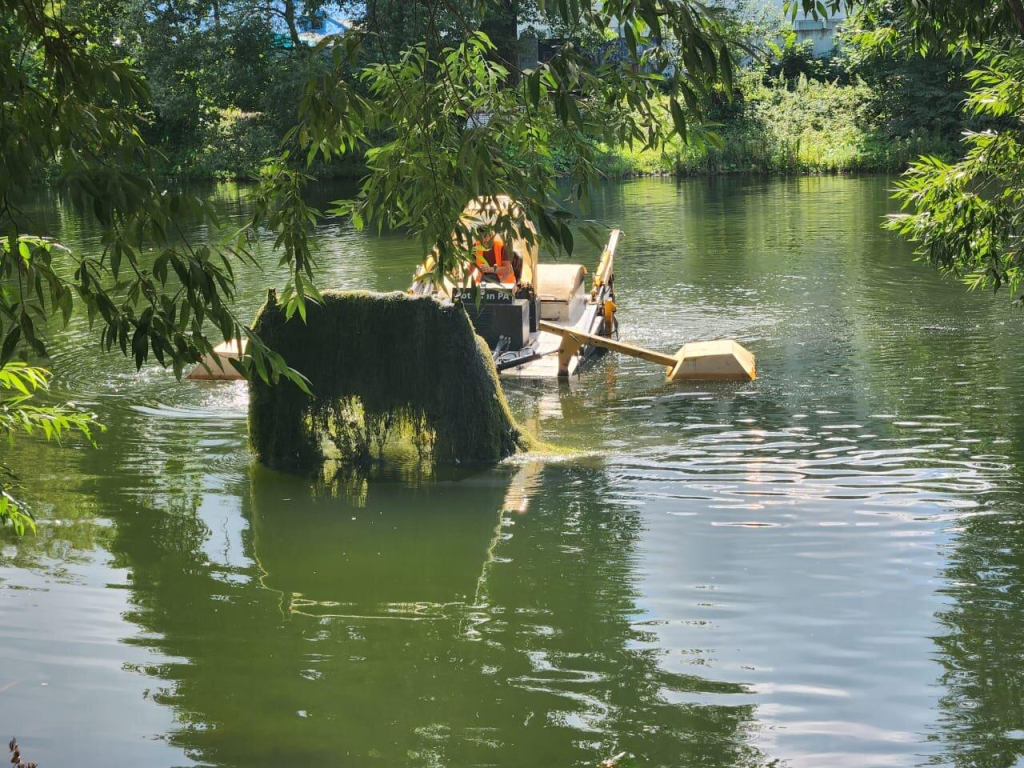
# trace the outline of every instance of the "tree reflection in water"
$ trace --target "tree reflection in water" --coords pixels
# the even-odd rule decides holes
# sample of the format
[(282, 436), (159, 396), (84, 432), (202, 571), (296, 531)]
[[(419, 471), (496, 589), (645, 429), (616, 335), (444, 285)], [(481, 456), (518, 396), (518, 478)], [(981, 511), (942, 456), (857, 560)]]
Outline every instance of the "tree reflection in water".
[(244, 557), (232, 564), (217, 564), (203, 551), (208, 530), (194, 509), (137, 521), (124, 517), (111, 547), (133, 569), (133, 620), (146, 630), (141, 641), (173, 660), (148, 670), (166, 684), (156, 699), (172, 707), (182, 727), (168, 737), (195, 759), (218, 765), (335, 764), (371, 760), (389, 765), (524, 764), (590, 765), (623, 750), (647, 765), (755, 765), (763, 758), (745, 742), (754, 714), (752, 705), (670, 704), (666, 693), (744, 693), (743, 687), (663, 671), (658, 650), (641, 629), (634, 587), (639, 520), (633, 510), (609, 502), (606, 474), (597, 468), (549, 464), (492, 470), (449, 481), (412, 484), (373, 480), (356, 496), (312, 490), (310, 482), (251, 467), (241, 515), (249, 522)]
[(938, 731), (933, 735), (945, 748), (935, 763), (998, 768), (1019, 764), (1024, 754), (1024, 560), (1024, 516), (1020, 503), (1003, 498), (998, 512), (973, 516), (962, 521), (961, 531), (952, 545), (944, 575), (949, 584), (943, 591), (952, 601), (936, 615), (946, 633), (935, 639), (939, 652), (938, 659), (944, 670), (940, 680), (945, 689), (941, 698)]

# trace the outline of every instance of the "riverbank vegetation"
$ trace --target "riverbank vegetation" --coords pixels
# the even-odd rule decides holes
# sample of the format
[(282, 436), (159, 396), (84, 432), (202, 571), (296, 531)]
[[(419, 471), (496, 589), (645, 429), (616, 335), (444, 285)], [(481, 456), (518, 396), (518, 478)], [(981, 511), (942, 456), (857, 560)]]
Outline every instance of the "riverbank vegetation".
[(982, 123), (964, 134), (959, 152), (953, 161), (926, 155), (913, 163), (898, 186), (896, 195), (904, 210), (888, 220), (889, 227), (915, 243), (918, 256), (972, 288), (1004, 289), (1018, 305), (1023, 304), (1024, 234), (1024, 1), (1014, 0), (962, 3), (947, 0), (923, 7), (915, 3), (899, 4), (893, 9), (877, 0), (867, 6), (865, 40), (870, 48), (903, 51), (906, 59), (931, 51), (948, 51), (973, 64), (966, 76), (970, 84), (964, 110)]
[[(960, 135), (969, 122), (958, 108), (966, 86), (961, 67), (939, 51), (920, 61), (905, 62), (873, 49), (869, 56), (853, 33), (840, 35), (835, 51), (816, 57), (809, 42), (799, 43), (776, 3), (765, 0), (738, 0), (725, 18), (736, 69), (735, 90), (730, 96), (723, 87), (698, 98), (721, 143), (703, 144), (676, 140), (662, 151), (622, 142), (602, 146), (594, 136), (600, 170), (610, 177), (643, 174), (792, 173), (899, 171), (921, 153), (953, 158)], [(258, 179), (263, 161), (274, 154), (294, 122), (308, 82), (332, 71), (332, 63), (311, 49), (321, 32), (301, 32), (324, 19), (323, 3), (267, 3), (262, 0), (151, 5), (135, 0), (72, 0), (65, 5), (67, 17), (105, 32), (100, 43), (112, 57), (130, 57), (144, 76), (151, 95), (151, 110), (140, 130), (154, 152), (154, 167), (165, 177), (183, 179)], [(378, 63), (401, 54), (401, 40), (421, 40), (433, 23), (440, 38), (464, 33), (458, 13), (427, 14), (425, 9), (402, 4), (339, 2), (328, 7), (350, 29), (382, 27), (388, 36), (371, 34), (361, 47), (358, 64)], [(357, 152), (318, 165), (317, 176), (358, 178), (366, 172), (366, 158)], [(519, 19), (541, 23), (562, 35), (570, 32), (555, 14), (544, 15), (530, 2), (520, 2)], [(575, 29), (581, 47), (592, 56), (609, 42), (596, 33)], [(569, 147), (555, 147), (566, 175), (571, 174)], [(42, 179), (55, 181), (60, 170), (52, 165), (39, 169)], [(666, 98), (658, 118), (672, 124)], [(472, 1), (462, 10), (472, 18)]]
[[(687, 176), (741, 172), (752, 173), (814, 173), (899, 172), (922, 153), (953, 158), (959, 148), (955, 136), (961, 128), (956, 120), (940, 129), (903, 131), (889, 123), (877, 89), (859, 77), (846, 83), (816, 79), (801, 73), (791, 81), (754, 71), (742, 76), (737, 101), (716, 106), (713, 112), (719, 142), (700, 145), (688, 144), (677, 138), (662, 150), (623, 146), (602, 148), (601, 165), (606, 174), (613, 177), (660, 174)], [(945, 88), (941, 96), (949, 98)]]
[(708, 175), (736, 172), (771, 173), (811, 173), (891, 170), (910, 159), (906, 153), (877, 138), (870, 112), (873, 92), (863, 81), (842, 85), (798, 75), (791, 84), (780, 78), (764, 80), (757, 71), (742, 77), (736, 103), (719, 105), (715, 110), (717, 142), (703, 145), (688, 144), (676, 139), (663, 151), (625, 147), (607, 147), (607, 169), (610, 176), (643, 174)]

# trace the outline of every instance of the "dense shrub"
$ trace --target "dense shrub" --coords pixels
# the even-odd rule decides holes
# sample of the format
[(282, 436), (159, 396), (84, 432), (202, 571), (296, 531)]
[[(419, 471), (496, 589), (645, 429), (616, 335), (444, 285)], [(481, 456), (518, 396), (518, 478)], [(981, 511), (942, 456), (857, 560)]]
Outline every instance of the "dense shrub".
[(956, 141), (944, 132), (923, 127), (904, 134), (895, 133), (891, 113), (879, 105), (885, 102), (880, 92), (858, 77), (846, 84), (813, 79), (801, 74), (791, 82), (782, 75), (767, 80), (762, 70), (744, 74), (736, 100), (717, 108), (714, 115), (721, 144), (703, 146), (676, 144), (663, 153), (625, 148), (608, 148), (602, 160), (605, 172), (612, 175), (663, 173), (690, 174), (743, 172), (774, 173), (820, 173), (900, 170), (921, 152), (946, 156), (956, 153)]
[(196, 156), (194, 166), (187, 170), (187, 175), (194, 177), (256, 179), (261, 162), (276, 148), (277, 140), (264, 115), (260, 113), (244, 113), (238, 110), (222, 110), (217, 121), (210, 124), (203, 134), (204, 141)]
[(825, 56), (816, 56), (813, 49), (813, 43), (809, 40), (798, 42), (796, 32), (790, 31), (780, 43), (771, 40), (766, 43), (771, 56), (763, 70), (765, 82), (769, 84), (780, 79), (792, 84), (802, 77), (814, 80), (845, 83), (849, 81), (851, 73), (843, 56), (838, 52)]

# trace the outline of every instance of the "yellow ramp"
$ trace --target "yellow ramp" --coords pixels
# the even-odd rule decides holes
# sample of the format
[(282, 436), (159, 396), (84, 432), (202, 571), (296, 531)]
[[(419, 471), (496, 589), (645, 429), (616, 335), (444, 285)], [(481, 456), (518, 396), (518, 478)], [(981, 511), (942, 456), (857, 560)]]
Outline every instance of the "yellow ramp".
[(756, 363), (753, 354), (733, 340), (723, 340), (685, 344), (675, 355), (658, 352), (624, 342), (562, 326), (546, 321), (540, 321), (541, 330), (562, 335), (562, 342), (559, 348), (559, 375), (568, 375), (569, 362), (583, 345), (594, 345), (664, 366), (669, 379), (673, 381), (696, 380), (751, 380), (756, 378)]
[(189, 380), (244, 380), (243, 376), (230, 364), (230, 360), (239, 360), (245, 352), (247, 341), (243, 338), (240, 343), (237, 339), (223, 342), (215, 346), (212, 353), (205, 355), (197, 366), (185, 377)]

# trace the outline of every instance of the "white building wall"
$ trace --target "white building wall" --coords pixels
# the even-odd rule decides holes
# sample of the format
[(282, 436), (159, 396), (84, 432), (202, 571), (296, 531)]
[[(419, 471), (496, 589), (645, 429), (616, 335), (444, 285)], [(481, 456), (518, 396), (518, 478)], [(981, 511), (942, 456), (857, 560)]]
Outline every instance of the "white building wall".
[[(845, 17), (845, 13), (841, 11), (824, 19), (815, 19), (811, 16), (800, 12), (790, 22), (797, 35), (798, 42), (810, 41), (812, 44), (814, 56), (825, 56), (833, 50), (836, 44), (836, 33)], [(780, 10), (784, 9), (785, 0), (774, 0)], [(791, 17), (787, 12), (786, 17), (788, 21)]]
[[(836, 33), (845, 17), (845, 12), (841, 11), (824, 19), (816, 19), (800, 11), (793, 20), (789, 13), (784, 13), (785, 0), (705, 0), (710, 5), (717, 5), (742, 10), (747, 9), (752, 13), (757, 13), (759, 9), (773, 9), (791, 25), (796, 33), (799, 42), (811, 41), (814, 55), (825, 56), (832, 52), (836, 44)], [(520, 22), (518, 32), (522, 38), (524, 32), (533, 31), (541, 38), (550, 37), (551, 31), (546, 25), (535, 22), (531, 24)], [(535, 42), (530, 41), (526, 43), (533, 46), (532, 54), (534, 66), (536, 62)], [(601, 0), (594, 0), (596, 5)], [(769, 16), (776, 16), (770, 12)]]

